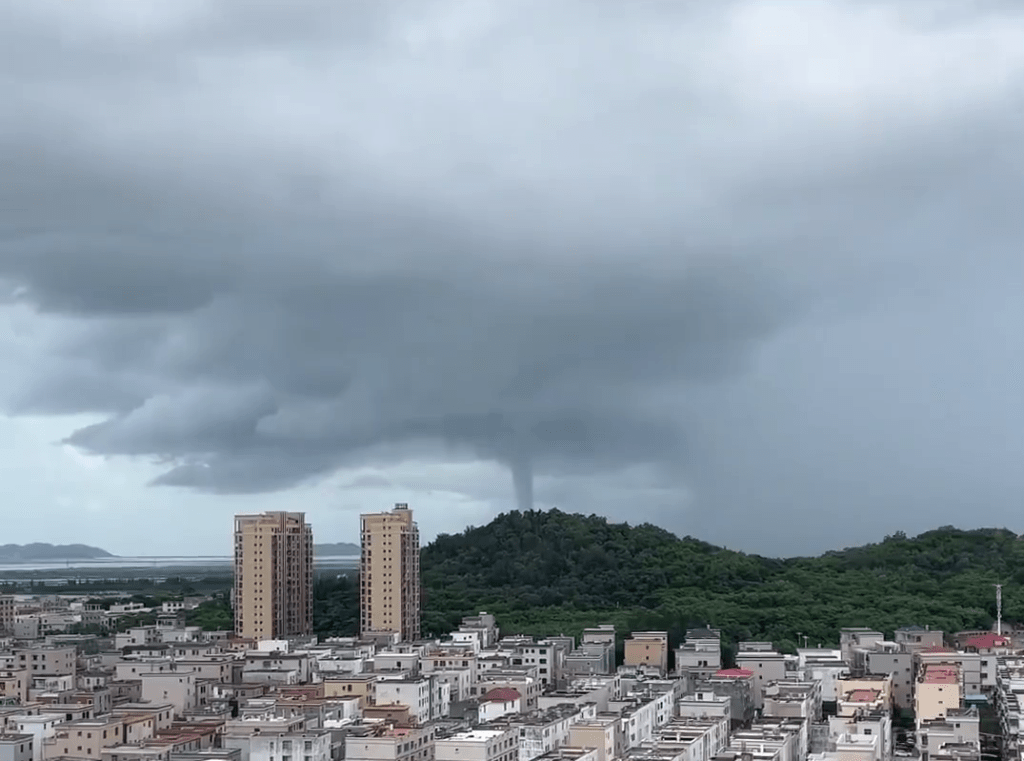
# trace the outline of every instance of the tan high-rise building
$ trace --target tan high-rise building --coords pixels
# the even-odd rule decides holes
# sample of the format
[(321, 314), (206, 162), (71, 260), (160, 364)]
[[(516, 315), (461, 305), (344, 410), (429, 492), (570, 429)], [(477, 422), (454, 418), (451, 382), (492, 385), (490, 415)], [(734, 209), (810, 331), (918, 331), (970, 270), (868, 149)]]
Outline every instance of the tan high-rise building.
[(4, 635), (12, 633), (14, 627), (15, 615), (15, 597), (12, 595), (0, 595), (0, 635)]
[(361, 515), (360, 616), (360, 630), (362, 635), (383, 632), (397, 632), (405, 642), (418, 639), (420, 635), (420, 552), (418, 527), (407, 504), (398, 504), (389, 512)]
[(260, 641), (312, 634), (313, 568), (313, 550), (312, 527), (305, 522), (304, 512), (268, 512), (260, 514), (239, 515), (235, 517), (234, 553), (235, 563), (234, 608), (236, 635)]

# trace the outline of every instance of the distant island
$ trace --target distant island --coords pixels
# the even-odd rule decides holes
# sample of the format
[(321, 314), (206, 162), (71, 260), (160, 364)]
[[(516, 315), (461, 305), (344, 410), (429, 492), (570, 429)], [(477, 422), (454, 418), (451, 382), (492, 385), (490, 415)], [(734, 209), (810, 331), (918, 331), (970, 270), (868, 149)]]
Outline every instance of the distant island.
[(115, 557), (111, 553), (99, 548), (81, 544), (57, 545), (46, 543), (31, 543), (26, 545), (10, 544), (0, 545), (0, 562), (13, 563), (21, 562), (74, 560), (104, 558)]
[(314, 556), (344, 556), (357, 555), (361, 553), (361, 549), (359, 545), (352, 543), (341, 542), (337, 543), (332, 543), (318, 544), (314, 545)]

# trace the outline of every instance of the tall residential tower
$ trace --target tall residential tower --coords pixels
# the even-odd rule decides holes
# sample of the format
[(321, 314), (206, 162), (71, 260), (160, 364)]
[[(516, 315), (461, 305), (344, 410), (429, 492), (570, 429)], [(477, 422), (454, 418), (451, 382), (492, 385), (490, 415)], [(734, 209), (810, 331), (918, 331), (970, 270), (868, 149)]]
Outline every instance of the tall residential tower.
[(234, 547), (235, 571), (234, 602), (235, 631), (238, 636), (258, 640), (269, 640), (312, 634), (313, 566), (313, 550), (312, 527), (305, 522), (304, 512), (268, 512), (260, 514), (236, 515), (235, 520)]
[(367, 514), (361, 516), (360, 610), (360, 635), (385, 632), (397, 632), (403, 641), (417, 640), (420, 635), (420, 599), (419, 532), (408, 504), (396, 504), (391, 512)]

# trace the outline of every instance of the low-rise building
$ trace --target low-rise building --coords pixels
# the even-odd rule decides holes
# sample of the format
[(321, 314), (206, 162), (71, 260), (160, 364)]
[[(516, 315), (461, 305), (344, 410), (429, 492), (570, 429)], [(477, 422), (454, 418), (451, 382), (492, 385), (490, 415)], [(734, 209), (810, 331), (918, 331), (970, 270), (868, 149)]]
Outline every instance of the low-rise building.
[(623, 747), (627, 749), (653, 740), (656, 732), (673, 718), (676, 700), (679, 696), (671, 682), (669, 688), (662, 690), (645, 690), (631, 693), (616, 701), (609, 701), (609, 712), (617, 715), (620, 719)]
[(721, 669), (711, 678), (697, 683), (697, 691), (704, 692), (710, 692), (730, 698), (733, 727), (748, 726), (755, 716), (755, 674), (748, 669)]
[(716, 719), (676, 719), (659, 730), (654, 740), (628, 752), (627, 757), (634, 759), (649, 759), (653, 757), (666, 757), (679, 758), (685, 761), (708, 761), (727, 747), (730, 733), (728, 720), (723, 717)]
[(644, 632), (634, 632), (624, 642), (624, 665), (631, 667), (644, 667), (656, 669), (661, 675), (667, 674), (669, 649), (667, 632), (659, 632), (648, 631)]
[(401, 705), (407, 706), (413, 719), (420, 724), (448, 716), (450, 704), (450, 686), (446, 681), (438, 679), (431, 674), (418, 677), (381, 675), (375, 686), (374, 705), (380, 706)]
[(435, 740), (436, 726), (417, 727), (380, 723), (371, 725), (359, 725), (349, 728), (346, 734), (344, 744), (344, 761), (432, 761), (435, 757)]
[(276, 735), (255, 735), (251, 737), (249, 745), (249, 761), (331, 761), (331, 732), (327, 730), (322, 731), (287, 733)]
[(598, 761), (598, 757), (597, 750), (593, 748), (584, 748), (565, 746), (560, 747), (546, 752), (541, 755), (534, 758), (534, 761)]
[(676, 675), (687, 676), (695, 681), (709, 678), (722, 668), (721, 653), (721, 634), (719, 630), (711, 629), (693, 629), (686, 632), (685, 641), (674, 651)]
[(324, 678), (324, 697), (356, 697), (360, 702), (361, 707), (374, 703), (375, 695), (375, 686), (379, 676), (375, 674), (333, 674)]
[(822, 648), (804, 648), (798, 650), (798, 667), (805, 681), (819, 681), (821, 685), (822, 702), (828, 704), (835, 703), (839, 697), (839, 682), (850, 675), (850, 666), (844, 659), (841, 650)]
[(918, 675), (930, 665), (950, 663), (957, 666), (960, 679), (961, 696), (979, 696), (983, 693), (982, 688), (982, 682), (981, 655), (977, 652), (961, 652), (947, 647), (937, 646), (920, 650), (915, 653), (915, 658), (917, 663), (916, 670)]
[(923, 667), (916, 684), (915, 711), (918, 729), (920, 729), (922, 722), (945, 718), (948, 711), (961, 708), (963, 699), (962, 695), (960, 669), (955, 663), (929, 663)]
[(754, 706), (756, 710), (761, 710), (763, 706), (763, 692), (764, 686), (773, 682), (784, 680), (788, 675), (787, 659), (784, 655), (775, 651), (771, 643), (747, 641), (739, 643), (739, 647), (736, 657), (737, 670), (751, 672), (752, 676)]
[(902, 709), (912, 709), (914, 692), (914, 660), (913, 653), (902, 650), (896, 643), (883, 643), (877, 650), (866, 652), (866, 673), (878, 675), (889, 674), (892, 679), (893, 699), (895, 707)]
[(991, 632), (966, 638), (963, 647), (964, 652), (977, 654), (979, 658), (980, 683), (982, 694), (989, 695), (995, 691), (997, 684), (998, 658), (1012, 655), (1014, 649), (1011, 638)]
[(769, 717), (778, 717), (803, 718), (810, 722), (820, 721), (822, 714), (822, 686), (820, 681), (793, 681), (773, 682), (764, 688), (763, 706), (762, 715)]
[(502, 730), (475, 729), (470, 731), (460, 732), (446, 738), (436, 740), (434, 749), (436, 761), (518, 761), (519, 747), (517, 734), (512, 729)]
[(495, 720), (507, 715), (521, 713), (523, 708), (522, 696), (518, 691), (508, 688), (495, 688), (479, 698), (478, 720), (483, 723)]
[(32, 737), (33, 743), (33, 750), (32, 761), (42, 761), (44, 743), (55, 736), (58, 726), (63, 723), (65, 719), (64, 714), (45, 712), (12, 715), (7, 718), (7, 727), (14, 730), (16, 734), (28, 735)]
[(580, 706), (573, 704), (560, 704), (547, 709), (540, 709), (532, 712), (506, 716), (486, 724), (484, 728), (493, 729), (511, 729), (519, 737), (518, 761), (530, 761), (544, 754), (569, 744), (570, 728), (576, 724), (595, 719), (597, 715), (596, 704), (590, 703)]
[(14, 668), (25, 669), (34, 674), (62, 675), (66, 674), (75, 675), (77, 667), (77, 648), (73, 646), (53, 647), (33, 645), (29, 647), (15, 648), (13, 652), (15, 661)]
[(34, 739), (32, 735), (11, 733), (0, 733), (0, 761), (34, 761), (35, 756)]
[(676, 704), (676, 715), (681, 719), (711, 720), (720, 719), (725, 719), (728, 727), (732, 726), (732, 699), (727, 695), (718, 695), (711, 691), (705, 692), (699, 691), (694, 693), (680, 697)]
[(597, 750), (598, 761), (614, 761), (626, 750), (620, 722), (618, 716), (599, 716), (593, 719), (579, 722), (570, 727), (569, 746), (593, 748)]
[(944, 633), (940, 630), (933, 630), (929, 627), (924, 627), (914, 625), (900, 628), (894, 632), (894, 641), (906, 651), (913, 653), (922, 650), (943, 646)]
[(496, 688), (507, 688), (516, 690), (522, 697), (524, 711), (536, 710), (539, 706), (539, 700), (543, 690), (543, 686), (538, 677), (535, 667), (522, 666), (518, 667), (513, 666), (503, 669), (493, 669), (481, 673), (477, 683), (471, 690), (471, 694), (477, 696), (482, 695)]
[(917, 747), (921, 753), (923, 761), (927, 761), (941, 755), (952, 752), (960, 756), (968, 755), (978, 759), (981, 754), (980, 718), (977, 709), (972, 707), (965, 709), (949, 709), (944, 719), (927, 720), (920, 723), (917, 733)]
[(622, 678), (619, 674), (614, 676), (601, 676), (575, 680), (562, 690), (550, 691), (538, 697), (538, 708), (543, 709), (553, 708), (559, 705), (569, 703), (579, 706), (590, 704), (596, 705), (598, 712), (606, 712), (610, 701), (618, 699), (622, 693)]
[(44, 758), (48, 759), (58, 756), (72, 757), (100, 761), (103, 749), (123, 743), (124, 723), (122, 718), (113, 716), (85, 719), (67, 722), (58, 727), (53, 738), (47, 742)]

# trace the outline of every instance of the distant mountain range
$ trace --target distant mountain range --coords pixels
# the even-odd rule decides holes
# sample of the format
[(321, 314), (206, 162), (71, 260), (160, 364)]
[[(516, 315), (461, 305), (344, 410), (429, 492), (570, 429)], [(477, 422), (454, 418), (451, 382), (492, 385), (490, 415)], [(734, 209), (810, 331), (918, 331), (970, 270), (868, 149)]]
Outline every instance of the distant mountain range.
[(24, 545), (12, 544), (0, 545), (0, 562), (12, 562), (52, 560), (75, 560), (114, 557), (111, 553), (99, 548), (82, 544), (54, 545), (47, 543), (31, 543)]
[[(47, 543), (31, 543), (23, 545), (13, 544), (0, 545), (0, 563), (78, 560), (87, 560), (118, 557), (102, 549), (82, 544), (55, 545)], [(361, 549), (358, 544), (340, 542), (334, 543), (315, 544), (314, 549), (315, 556), (322, 557), (360, 555)]]
[(318, 544), (314, 545), (314, 554), (317, 556), (338, 556), (357, 555), (361, 553), (361, 547), (357, 544), (342, 542), (337, 543), (332, 543)]

